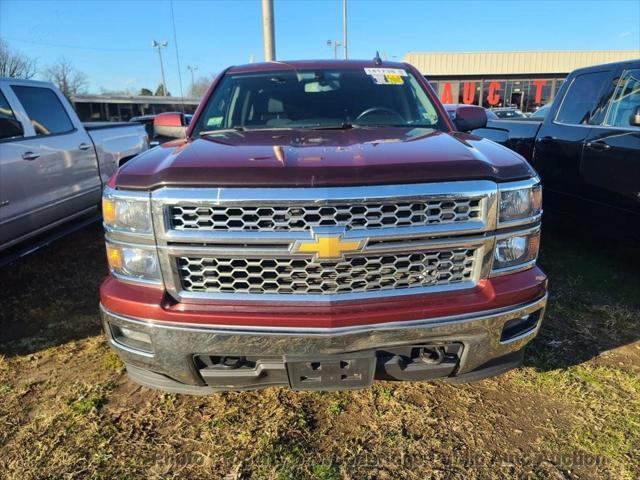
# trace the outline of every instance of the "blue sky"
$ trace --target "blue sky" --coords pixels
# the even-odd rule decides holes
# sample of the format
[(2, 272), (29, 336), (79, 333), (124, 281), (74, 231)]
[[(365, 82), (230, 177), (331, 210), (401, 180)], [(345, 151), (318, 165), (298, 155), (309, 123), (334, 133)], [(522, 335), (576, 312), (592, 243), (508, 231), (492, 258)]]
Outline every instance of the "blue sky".
[[(640, 49), (640, 0), (616, 1), (435, 1), (349, 0), (349, 52), (351, 58), (373, 58), (376, 49), (390, 58), (400, 58), (409, 51), (458, 51)], [(170, 46), (164, 52), (168, 88), (174, 95), (179, 94), (178, 72), (169, 0), (134, 1), (0, 0), (0, 36), (13, 47), (37, 59), (41, 68), (64, 55), (89, 77), (91, 91), (154, 88), (161, 82), (157, 52), (150, 45), (152, 40), (167, 40)], [(260, 0), (206, 1), (174, 0), (175, 20), (185, 93), (191, 80), (185, 65), (198, 65), (197, 76), (212, 74), (231, 64), (247, 63), (253, 54), (256, 60), (263, 60)], [(278, 59), (331, 58), (333, 53), (325, 41), (342, 37), (341, 0), (275, 0), (276, 38)]]

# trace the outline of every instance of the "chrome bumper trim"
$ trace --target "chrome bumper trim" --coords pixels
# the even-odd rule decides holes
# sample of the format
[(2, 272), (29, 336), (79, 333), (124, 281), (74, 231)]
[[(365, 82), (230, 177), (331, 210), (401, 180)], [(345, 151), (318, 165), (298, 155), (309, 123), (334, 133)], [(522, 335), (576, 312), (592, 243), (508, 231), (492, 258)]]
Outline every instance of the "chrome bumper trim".
[[(195, 368), (192, 358), (196, 354), (213, 354), (234, 356), (279, 355), (307, 356), (345, 353), (373, 349), (430, 342), (460, 342), (465, 345), (458, 373), (469, 372), (490, 360), (521, 349), (537, 334), (544, 312), (547, 300), (546, 296), (529, 303), (499, 309), (446, 317), (334, 328), (245, 327), (239, 326), (181, 324), (126, 317), (108, 311), (101, 306), (102, 317), (106, 332), (110, 332), (109, 324), (128, 327), (149, 334), (153, 343), (153, 356), (135, 353), (130, 348), (125, 349), (108, 334), (110, 342), (126, 363), (166, 375), (185, 384), (199, 385), (203, 383)], [(527, 315), (541, 310), (539, 320), (535, 328), (505, 342), (500, 342), (503, 326), (507, 321)]]

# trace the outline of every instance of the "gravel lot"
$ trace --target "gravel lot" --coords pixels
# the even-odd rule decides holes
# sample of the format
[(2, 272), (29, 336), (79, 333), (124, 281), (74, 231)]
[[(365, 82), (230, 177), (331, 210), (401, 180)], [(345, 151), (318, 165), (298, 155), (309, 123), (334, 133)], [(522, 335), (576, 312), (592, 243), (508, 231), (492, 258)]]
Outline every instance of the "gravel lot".
[(551, 278), (551, 298), (543, 330), (527, 352), (525, 367), (501, 377), (470, 385), (454, 386), (443, 383), (405, 383), (377, 382), (371, 390), (333, 393), (299, 393), (277, 388), (245, 393), (226, 393), (204, 398), (159, 393), (131, 384), (101, 334), (98, 315), (98, 286), (107, 273), (101, 229), (94, 225), (1, 269), (0, 276), (2, 307), (0, 311), (0, 477), (9, 479), (74, 478), (132, 478), (407, 479), (444, 478), (637, 479), (640, 475), (640, 252), (605, 241), (588, 243), (564, 234), (544, 232), (541, 264)]

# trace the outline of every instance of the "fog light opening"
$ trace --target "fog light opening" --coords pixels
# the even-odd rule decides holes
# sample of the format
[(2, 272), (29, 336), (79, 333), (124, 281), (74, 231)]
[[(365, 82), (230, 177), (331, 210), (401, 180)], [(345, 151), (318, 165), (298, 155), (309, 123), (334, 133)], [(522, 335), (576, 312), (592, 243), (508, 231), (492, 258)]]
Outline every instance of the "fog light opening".
[(514, 319), (508, 321), (504, 324), (500, 341), (503, 342), (508, 341), (534, 331), (537, 327), (540, 316), (540, 311)]
[(112, 324), (110, 326), (112, 336), (115, 342), (126, 347), (148, 353), (152, 353), (153, 351), (152, 343), (150, 335), (144, 332)]

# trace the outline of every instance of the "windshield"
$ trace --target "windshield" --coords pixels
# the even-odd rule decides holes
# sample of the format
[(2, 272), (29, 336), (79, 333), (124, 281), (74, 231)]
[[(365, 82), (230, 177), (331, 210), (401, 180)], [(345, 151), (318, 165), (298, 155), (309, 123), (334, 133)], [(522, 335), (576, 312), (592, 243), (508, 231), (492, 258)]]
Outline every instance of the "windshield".
[(498, 110), (493, 112), (500, 118), (522, 118), (526, 116), (519, 110), (514, 110)]
[(537, 110), (531, 114), (531, 118), (540, 118), (544, 119), (548, 113), (550, 109), (551, 104), (548, 104), (541, 107)]
[(391, 126), (389, 127), (423, 127), (448, 131), (431, 100), (413, 75), (404, 69), (380, 69), (336, 70), (326, 69), (226, 75), (214, 91), (194, 129), (194, 135), (225, 129), (335, 128)]

